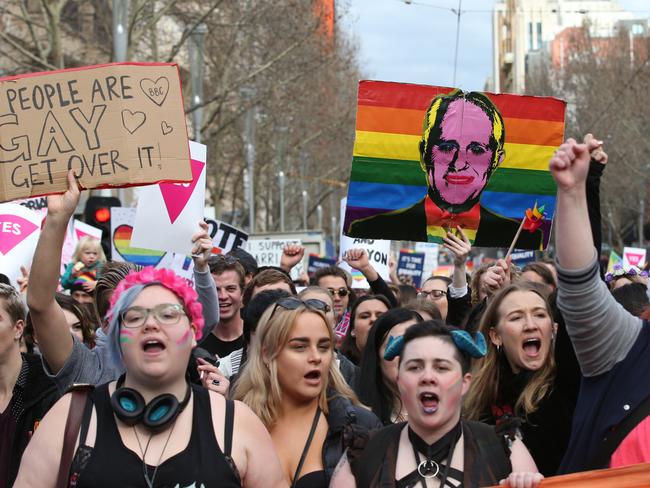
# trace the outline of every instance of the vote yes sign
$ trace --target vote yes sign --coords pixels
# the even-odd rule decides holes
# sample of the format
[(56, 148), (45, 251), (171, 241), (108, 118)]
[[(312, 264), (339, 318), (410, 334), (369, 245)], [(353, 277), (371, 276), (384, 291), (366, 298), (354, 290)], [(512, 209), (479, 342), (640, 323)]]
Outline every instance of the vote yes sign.
[(16, 278), (20, 276), (20, 266), (29, 267), (40, 233), (40, 228), (42, 216), (22, 205), (14, 204), (0, 204), (0, 272), (8, 276), (12, 283), (16, 285)]

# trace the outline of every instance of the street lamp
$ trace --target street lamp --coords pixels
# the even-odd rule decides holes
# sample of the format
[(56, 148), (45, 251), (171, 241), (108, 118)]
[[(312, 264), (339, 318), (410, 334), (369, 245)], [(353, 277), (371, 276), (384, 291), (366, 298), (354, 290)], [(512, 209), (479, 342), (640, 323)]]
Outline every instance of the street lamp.
[(322, 205), (319, 204), (316, 209), (317, 213), (317, 229), (322, 230), (323, 226), (323, 210)]
[(191, 89), (192, 97), (190, 106), (191, 106), (192, 121), (194, 132), (194, 141), (201, 143), (201, 127), (203, 110), (202, 105), (204, 98), (203, 82), (204, 78), (204, 42), (207, 31), (207, 26), (202, 23), (194, 27), (189, 36), (188, 48), (189, 52), (190, 76)]
[(278, 172), (278, 180), (280, 196), (280, 231), (283, 232), (285, 231), (285, 175), (283, 171)]
[(129, 8), (130, 0), (113, 0), (112, 5), (113, 46), (114, 62), (123, 62), (127, 60), (128, 40), (128, 28)]
[(308, 192), (305, 190), (302, 191), (303, 214), (303, 230), (307, 230), (307, 218), (308, 196)]
[[(113, 41), (113, 56), (115, 62), (125, 62), (127, 59), (128, 45), (128, 35), (129, 13), (130, 0), (112, 0), (112, 19)], [(123, 188), (119, 188), (117, 191), (118, 198), (123, 202), (125, 201), (125, 192)], [(99, 196), (111, 196), (111, 189), (104, 189), (99, 191)]]
[(246, 87), (239, 90), (242, 96), (249, 107), (246, 113), (244, 131), (244, 143), (245, 157), (247, 164), (249, 184), (247, 197), (249, 205), (249, 227), (250, 233), (254, 233), (255, 221), (254, 167), (255, 159), (255, 106), (252, 105), (256, 92), (254, 88)]

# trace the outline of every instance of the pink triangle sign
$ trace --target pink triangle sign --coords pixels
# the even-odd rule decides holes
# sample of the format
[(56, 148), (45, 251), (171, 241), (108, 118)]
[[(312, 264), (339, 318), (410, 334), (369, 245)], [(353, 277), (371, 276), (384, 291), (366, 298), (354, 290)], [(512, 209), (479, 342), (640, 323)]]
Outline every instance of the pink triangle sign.
[(5, 255), (12, 250), (39, 228), (37, 225), (19, 216), (8, 214), (0, 214), (0, 253)]
[(171, 223), (173, 224), (185, 207), (191, 196), (197, 183), (204, 166), (202, 162), (192, 159), (191, 161), (192, 181), (187, 183), (162, 183), (159, 185), (162, 196), (164, 200)]

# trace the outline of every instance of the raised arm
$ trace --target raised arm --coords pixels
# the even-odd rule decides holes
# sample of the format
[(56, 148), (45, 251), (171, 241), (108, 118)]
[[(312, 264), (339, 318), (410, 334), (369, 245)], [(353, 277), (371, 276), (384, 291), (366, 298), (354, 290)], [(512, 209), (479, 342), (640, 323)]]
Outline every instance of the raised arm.
[(192, 256), (194, 263), (194, 285), (198, 295), (198, 299), (202, 306), (202, 312), (204, 320), (204, 325), (202, 333), (202, 340), (208, 337), (210, 333), (219, 322), (219, 309), (215, 283), (209, 269), (208, 260), (211, 254), (212, 246), (212, 241), (208, 233), (208, 226), (206, 222), (199, 222), (200, 230), (192, 236), (193, 247), (192, 250)]
[(349, 249), (343, 258), (346, 263), (353, 268), (358, 269), (364, 276), (368, 282), (373, 293), (382, 295), (386, 297), (394, 308), (399, 304), (390, 288), (369, 261), (368, 252), (364, 249)]
[(446, 320), (447, 324), (459, 327), (464, 325), (471, 310), (471, 295), (468, 289), (466, 267), (466, 262), (471, 250), (471, 245), (468, 238), (459, 225), (457, 228), (458, 235), (448, 231), (446, 238), (443, 238), (445, 248), (454, 255), (454, 265), (452, 278), (452, 282), (448, 289), (448, 311)]
[(589, 135), (581, 145), (571, 138), (561, 145), (550, 162), (550, 169), (558, 187), (558, 195), (555, 222), (558, 271), (558, 305), (565, 319), (567, 330), (573, 344), (583, 375), (594, 376), (607, 371), (626, 356), (636, 339), (641, 328), (641, 321), (624, 310), (614, 299), (598, 276), (598, 264), (593, 242), (586, 195), (586, 182), (590, 161), (590, 153), (600, 147), (601, 143)]
[(63, 195), (49, 195), (48, 200), (48, 213), (36, 247), (30, 275), (30, 283), (27, 294), (27, 302), (34, 329), (38, 338), (39, 348), (52, 373), (56, 374), (63, 366), (73, 350), (73, 340), (62, 310), (54, 298), (58, 283), (62, 248), (68, 223), (79, 201), (80, 192), (73, 171), (68, 171), (68, 189)]

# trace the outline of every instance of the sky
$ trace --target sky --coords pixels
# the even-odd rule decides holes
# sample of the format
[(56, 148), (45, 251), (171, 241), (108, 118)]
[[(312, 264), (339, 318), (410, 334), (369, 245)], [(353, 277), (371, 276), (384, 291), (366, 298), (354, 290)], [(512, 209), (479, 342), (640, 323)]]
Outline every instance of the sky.
[[(411, 0), (410, 5), (404, 0), (347, 0), (351, 3), (341, 25), (355, 38), (360, 48), (359, 59), (365, 79), (418, 83), (442, 86), (454, 86), (468, 90), (483, 90), (486, 79), (492, 72), (492, 30), (491, 11), (495, 0), (462, 0), (459, 36), (458, 62), (456, 70), (456, 81), (454, 85), (454, 59), (456, 40), (457, 15), (451, 10), (458, 8), (459, 0)], [(626, 10), (633, 12), (636, 17), (650, 17), (650, 0), (619, 0), (620, 5)]]

